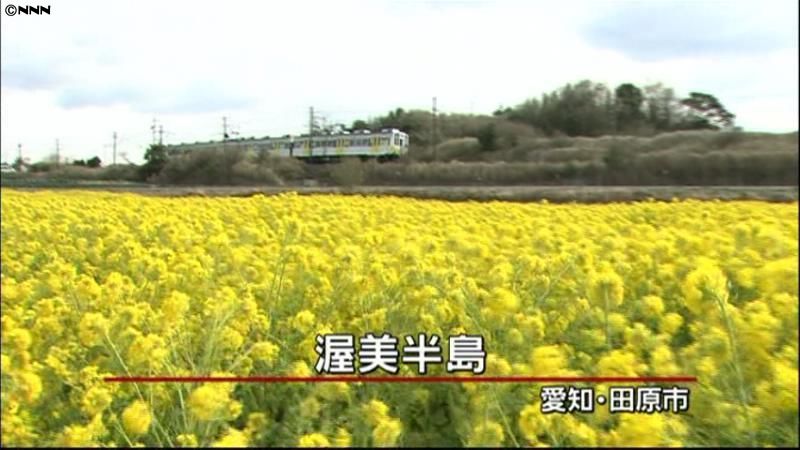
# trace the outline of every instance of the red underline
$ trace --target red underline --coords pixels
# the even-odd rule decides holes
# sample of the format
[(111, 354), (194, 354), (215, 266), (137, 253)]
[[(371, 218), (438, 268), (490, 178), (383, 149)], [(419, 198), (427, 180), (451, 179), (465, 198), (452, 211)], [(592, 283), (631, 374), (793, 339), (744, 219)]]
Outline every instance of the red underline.
[(538, 377), (530, 376), (379, 376), (345, 376), (327, 375), (325, 376), (120, 376), (103, 378), (106, 382), (129, 383), (133, 382), (146, 383), (188, 382), (193, 383), (221, 382), (238, 383), (322, 383), (326, 382), (371, 383), (580, 383), (609, 383), (613, 382), (626, 383), (677, 383), (684, 382), (693, 383), (698, 381), (696, 376), (655, 376), (635, 377), (613, 376)]

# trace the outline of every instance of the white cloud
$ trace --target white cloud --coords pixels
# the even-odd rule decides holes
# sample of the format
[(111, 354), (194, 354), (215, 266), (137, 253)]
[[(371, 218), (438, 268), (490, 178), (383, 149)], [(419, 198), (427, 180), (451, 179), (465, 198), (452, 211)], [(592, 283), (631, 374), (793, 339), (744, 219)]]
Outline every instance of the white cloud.
[[(105, 2), (52, 0), (52, 15), (35, 17), (2, 17), (2, 159), (11, 161), (16, 155), (16, 144), (21, 141), (27, 154), (37, 160), (53, 150), (55, 138), (60, 138), (66, 155), (83, 159), (108, 150), (113, 130), (119, 132), (130, 158), (138, 161), (151, 137), (151, 121), (156, 114), (165, 127), (167, 142), (207, 140), (221, 135), (221, 117), (226, 114), (243, 135), (259, 136), (301, 132), (306, 126), (309, 104), (326, 113), (332, 120), (345, 122), (397, 108), (429, 108), (434, 94), (444, 112), (489, 113), (501, 104), (512, 105), (570, 82), (589, 79), (614, 85), (628, 81), (640, 84), (660, 81), (684, 95), (693, 90), (713, 93), (736, 114), (745, 128), (786, 132), (797, 128), (797, 47), (796, 38), (772, 51), (760, 47), (757, 52), (675, 55), (643, 62), (624, 48), (587, 39), (585, 29), (627, 6), (620, 2), (557, 1), (477, 1), (455, 2), (394, 1), (280, 2), (241, 1), (220, 3), (147, 1), (111, 4)], [(771, 28), (762, 20), (752, 20), (750, 35), (796, 36), (797, 20), (794, 14), (793, 31), (785, 31), (786, 19)], [(797, 9), (789, 1), (765, 3), (779, 13), (763, 13), (768, 17)], [(752, 9), (741, 2), (726, 2), (729, 8)], [(721, 22), (738, 15), (720, 14)]]

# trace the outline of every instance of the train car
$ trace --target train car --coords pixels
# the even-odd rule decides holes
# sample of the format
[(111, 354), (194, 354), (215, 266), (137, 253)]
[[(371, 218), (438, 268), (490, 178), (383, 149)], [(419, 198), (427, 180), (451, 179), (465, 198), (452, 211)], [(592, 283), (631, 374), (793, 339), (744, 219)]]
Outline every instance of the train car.
[(363, 159), (374, 158), (384, 160), (397, 158), (407, 153), (409, 146), (409, 135), (397, 129), (384, 129), (379, 132), (360, 130), (349, 133), (331, 134), (310, 136), (306, 135), (275, 138), (268, 137), (260, 138), (248, 138), (215, 142), (171, 145), (167, 147), (168, 154), (177, 154), (189, 152), (196, 150), (214, 148), (241, 148), (249, 151), (262, 152), (281, 157), (291, 157), (312, 162), (321, 162), (334, 160), (346, 157), (359, 157)]

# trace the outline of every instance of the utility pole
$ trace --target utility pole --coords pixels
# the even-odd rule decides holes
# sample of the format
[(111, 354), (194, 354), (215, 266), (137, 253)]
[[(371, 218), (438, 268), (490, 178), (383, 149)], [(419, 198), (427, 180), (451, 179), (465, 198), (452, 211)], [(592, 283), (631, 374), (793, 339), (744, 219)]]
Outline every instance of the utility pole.
[(435, 162), (438, 158), (437, 156), (436, 135), (436, 128), (437, 122), (436, 124), (437, 112), (437, 98), (433, 97), (432, 111), (431, 120), (431, 144), (433, 152), (433, 158)]
[(158, 143), (160, 146), (163, 145), (163, 125), (159, 125), (158, 130), (159, 139), (158, 137)]
[(112, 155), (112, 165), (116, 165), (117, 149), (117, 133), (116, 130), (113, 134)]
[(20, 163), (21, 164), (23, 160), (22, 157), (22, 144), (20, 143), (18, 143), (18, 160)]
[(223, 124), (223, 141), (227, 140), (229, 136), (228, 134), (227, 127), (227, 117), (223, 116), (222, 120)]
[(155, 144), (156, 142), (156, 133), (157, 127), (156, 122), (156, 118), (153, 118), (153, 122), (151, 126), (152, 136), (152, 144)]
[(309, 108), (309, 133), (308, 144), (309, 154), (313, 156), (314, 149), (314, 145), (313, 141), (315, 122), (315, 115), (313, 106)]
[(61, 159), (60, 158), (60, 146), (59, 139), (56, 139), (56, 166), (59, 166), (60, 164)]

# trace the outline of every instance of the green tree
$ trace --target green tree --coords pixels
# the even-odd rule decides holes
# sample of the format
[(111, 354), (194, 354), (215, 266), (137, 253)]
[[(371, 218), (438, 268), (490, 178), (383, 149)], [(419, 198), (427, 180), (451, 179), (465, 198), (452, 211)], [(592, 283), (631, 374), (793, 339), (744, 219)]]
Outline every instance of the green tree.
[(152, 144), (145, 152), (144, 158), (145, 162), (140, 168), (139, 172), (141, 179), (146, 180), (153, 176), (159, 174), (168, 161), (168, 157), (166, 147), (160, 144)]
[(570, 136), (598, 136), (610, 132), (610, 121), (605, 108), (605, 100), (609, 89), (604, 84), (594, 83), (589, 80), (584, 80), (572, 86), (568, 85), (562, 90), (558, 107), (560, 119), (558, 125), (559, 130)]
[(477, 137), (482, 151), (492, 151), (496, 149), (496, 145), (497, 135), (494, 123), (489, 123), (481, 128), (478, 133)]
[(605, 134), (613, 130), (613, 118), (608, 113), (607, 100), (610, 96), (610, 92), (604, 84), (593, 82), (589, 80), (583, 80), (575, 84), (568, 84), (561, 88), (550, 93), (542, 94), (541, 99), (531, 98), (503, 115), (510, 120), (525, 123), (548, 134), (561, 133), (572, 136), (597, 136)]
[(356, 130), (363, 130), (368, 129), (371, 127), (370, 126), (366, 121), (362, 120), (358, 119), (360, 120), (355, 120), (352, 125), (351, 129)]
[(642, 106), (644, 99), (641, 89), (630, 83), (625, 83), (618, 86), (615, 91), (616, 107), (616, 127), (617, 131), (628, 131), (636, 129), (642, 124), (644, 117), (642, 110)]
[(101, 166), (101, 159), (97, 156), (95, 156), (90, 159), (86, 161), (86, 165), (91, 168), (97, 168)]
[(727, 129), (733, 127), (734, 123), (735, 115), (731, 113), (721, 104), (717, 98), (710, 94), (695, 92), (691, 92), (689, 97), (681, 100), (681, 104), (688, 109), (688, 116), (685, 120), (685, 125), (691, 128)]

